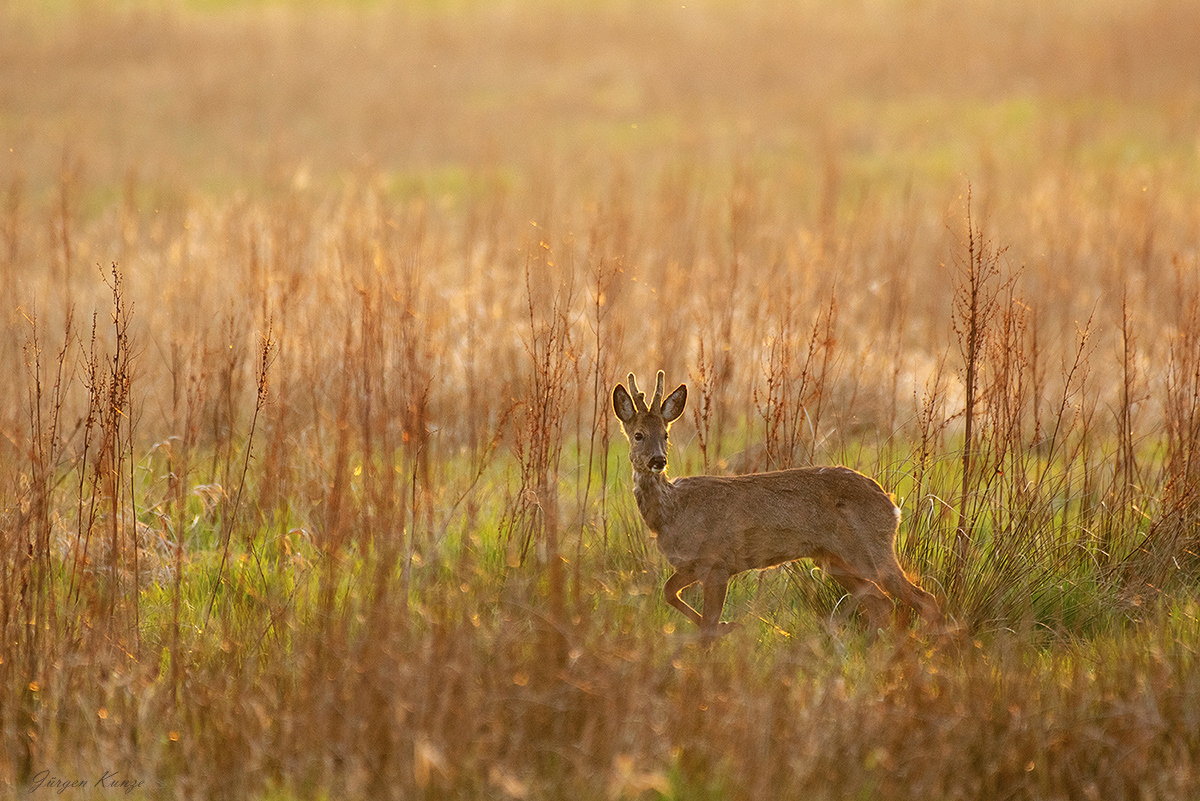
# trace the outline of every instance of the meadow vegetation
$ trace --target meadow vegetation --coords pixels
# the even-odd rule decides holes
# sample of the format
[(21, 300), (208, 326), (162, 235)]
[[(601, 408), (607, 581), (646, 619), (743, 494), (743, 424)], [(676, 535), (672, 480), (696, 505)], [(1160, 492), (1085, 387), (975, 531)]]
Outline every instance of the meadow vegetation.
[[(1200, 92), (1200, 6), (1185, 0), (800, 2), (476, 0), (411, 4), (0, 0), (0, 779), (7, 794), (93, 798), (125, 794), (140, 798), (897, 799), (1200, 797)], [(870, 634), (861, 623), (838, 627), (839, 590), (806, 563), (734, 579), (725, 616), (743, 624), (709, 647), (660, 597), (668, 569), (639, 519), (608, 393), (631, 369), (648, 382), (658, 368), (690, 386), (688, 413), (673, 428), (673, 475), (843, 463), (876, 477), (901, 505), (900, 559), (944, 605), (952, 630)]]

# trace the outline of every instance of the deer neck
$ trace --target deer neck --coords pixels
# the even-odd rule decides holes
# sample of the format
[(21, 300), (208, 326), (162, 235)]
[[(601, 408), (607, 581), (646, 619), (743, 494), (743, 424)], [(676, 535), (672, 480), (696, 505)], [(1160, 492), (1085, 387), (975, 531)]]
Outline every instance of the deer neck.
[(675, 513), (676, 490), (674, 484), (666, 478), (665, 472), (643, 472), (634, 470), (634, 494), (640, 513), (648, 527), (656, 533), (661, 532), (665, 526), (669, 524)]

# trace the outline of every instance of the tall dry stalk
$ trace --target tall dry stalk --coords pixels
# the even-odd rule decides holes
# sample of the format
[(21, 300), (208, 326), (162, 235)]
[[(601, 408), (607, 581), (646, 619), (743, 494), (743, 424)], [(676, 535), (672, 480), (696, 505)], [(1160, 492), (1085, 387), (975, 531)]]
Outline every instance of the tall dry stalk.
[[(35, 679), (20, 691), (15, 708), (15, 720), (19, 730), (16, 759), (18, 781), (29, 781), (41, 751), (35, 712), (37, 701), (34, 688), (53, 668), (62, 646), (56, 635), (69, 616), (61, 606), (63, 601), (57, 581), (54, 554), (54, 491), (60, 480), (66, 444), (62, 413), (74, 374), (67, 366), (73, 338), (73, 315), (68, 308), (62, 345), (53, 363), (46, 363), (37, 318), (29, 318), (30, 332), (23, 351), (28, 374), (29, 482), (23, 493), (14, 525), (6, 533), (0, 555), (4, 562), (0, 584), (5, 597), (0, 603), (0, 636), (4, 637), (11, 667)], [(0, 674), (8, 680), (7, 669)]]
[[(566, 268), (553, 272), (555, 258), (543, 241), (527, 259), (525, 268), (526, 296), (526, 331), (524, 344), (529, 368), (525, 381), (523, 412), (514, 443), (515, 454), (520, 468), (520, 483), (505, 527), (511, 563), (523, 563), (532, 548), (548, 572), (550, 616), (554, 622), (563, 620), (564, 588), (564, 568), (561, 549), (562, 531), (558, 488), (560, 459), (562, 454), (564, 421), (571, 393), (571, 364), (576, 358), (576, 345), (569, 316), (574, 300), (572, 277)], [(563, 284), (551, 289), (536, 286), (552, 276), (561, 277)], [(534, 276), (535, 264), (541, 274), (537, 280)]]
[(1126, 581), (1136, 590), (1161, 591), (1175, 577), (1186, 579), (1200, 575), (1200, 495), (1197, 489), (1200, 484), (1200, 286), (1191, 270), (1185, 268), (1183, 260), (1176, 257), (1176, 306), (1174, 331), (1169, 346), (1163, 402), (1166, 428), (1165, 477), (1160, 510), (1122, 568)]
[(1001, 290), (1000, 257), (1003, 251), (993, 247), (975, 226), (971, 210), (971, 195), (968, 187), (966, 206), (966, 260), (958, 262), (951, 327), (957, 338), (962, 363), (964, 402), (964, 436), (961, 460), (961, 483), (959, 495), (959, 518), (955, 533), (954, 552), (959, 572), (958, 581), (965, 579), (962, 574), (973, 540), (974, 518), (970, 494), (976, 477), (974, 468), (977, 448), (977, 406), (982, 388), (981, 375), (987, 341), (1000, 306), (999, 299)]
[[(775, 470), (815, 463), (820, 442), (822, 412), (830, 389), (828, 382), (835, 354), (837, 309), (835, 293), (831, 293), (829, 301), (816, 315), (809, 330), (803, 355), (796, 353), (795, 310), (788, 290), (774, 331), (769, 341), (765, 374), (766, 390), (761, 399), (756, 389), (752, 396), (765, 427), (765, 469)], [(808, 448), (801, 448), (806, 440)]]
[(65, 151), (62, 155), (58, 178), (57, 208), (54, 223), (54, 231), (64, 301), (64, 306), (68, 305), (72, 290), (76, 244), (74, 240), (74, 231), (78, 202), (77, 198), (81, 190), (82, 163), (80, 159)]
[[(612, 294), (621, 275), (621, 261), (598, 257), (593, 277), (590, 324), (593, 334), (593, 354), (590, 369), (592, 380), (592, 415), (588, 438), (587, 473), (581, 504), (583, 510), (588, 508), (592, 490), (593, 476), (598, 459), (599, 471), (598, 500), (602, 541), (607, 549), (609, 542), (609, 526), (607, 497), (609, 457), (612, 426), (612, 418), (604, 401), (616, 372), (613, 362), (614, 352), (621, 350), (623, 329), (619, 320), (611, 320)], [(576, 554), (576, 567), (581, 563), (580, 554)], [(578, 541), (582, 548), (583, 537)]]
[(139, 538), (135, 491), (133, 361), (135, 355), (130, 337), (131, 314), (121, 270), (114, 262), (106, 280), (112, 303), (112, 353), (101, 355), (97, 319), (93, 317), (91, 340), (85, 364), (84, 382), (90, 402), (84, 428), (84, 457), (89, 451), (93, 429), (97, 438), (95, 455), (80, 475), (79, 532), (83, 547), (76, 544), (72, 582), (79, 578), (80, 570), (89, 563), (93, 531), (98, 524), (105, 526), (106, 539), (101, 543), (107, 576), (96, 597), (100, 606), (94, 610), (115, 645), (135, 652), (140, 649), (138, 582), (139, 576)]
[(1136, 499), (1135, 494), (1140, 481), (1135, 436), (1135, 406), (1142, 400), (1140, 396), (1136, 339), (1129, 303), (1129, 289), (1127, 282), (1123, 284), (1120, 308), (1120, 374), (1119, 399), (1116, 412), (1117, 457), (1114, 478), (1113, 505), (1114, 513), (1101, 530), (1099, 549), (1105, 563), (1111, 558), (1114, 539), (1125, 529), (1134, 524)]
[[(275, 341), (269, 325), (262, 338), (258, 354), (258, 368), (256, 372), (256, 389), (255, 404), (246, 440), (237, 491), (233, 495), (231, 505), (228, 493), (222, 495), (226, 505), (221, 514), (220, 558), (204, 618), (204, 626), (208, 624), (218, 595), (224, 587), (224, 574), (228, 563), (235, 532), (241, 527), (239, 518), (253, 451), (254, 438), (260, 416), (267, 402), (269, 391), (269, 369), (274, 356)], [(264, 584), (266, 580), (261, 561), (254, 545), (254, 531), (249, 527), (245, 527), (243, 539)], [(243, 582), (244, 571), (249, 565), (243, 565)]]
[(713, 365), (711, 394), (714, 402), (713, 433), (710, 440), (718, 450), (718, 457), (729, 429), (735, 421), (732, 388), (739, 361), (735, 338), (736, 302), (741, 286), (741, 278), (749, 242), (757, 197), (755, 184), (747, 169), (740, 164), (735, 173), (728, 201), (728, 220), (724, 228), (727, 240), (718, 257), (724, 264), (719, 285), (718, 300), (714, 307), (717, 318), (713, 349), (710, 354)]
[(695, 365), (689, 374), (691, 380), (690, 405), (696, 433), (697, 444), (700, 450), (705, 473), (710, 473), (718, 459), (720, 446), (719, 442), (713, 442), (714, 432), (712, 420), (715, 400), (714, 396), (716, 391), (715, 358), (710, 347), (706, 349), (705, 338), (702, 333), (698, 339), (698, 348)]
[(184, 657), (182, 637), (183, 622), (184, 560), (187, 529), (189, 525), (187, 504), (191, 491), (191, 475), (202, 413), (203, 393), (205, 384), (204, 375), (193, 370), (182, 354), (182, 345), (173, 341), (171, 348), (172, 395), (174, 415), (173, 428), (178, 433), (168, 442), (168, 491), (163, 518), (169, 521), (172, 531), (171, 618), (170, 631), (170, 689), (173, 714), (178, 715), (184, 670)]

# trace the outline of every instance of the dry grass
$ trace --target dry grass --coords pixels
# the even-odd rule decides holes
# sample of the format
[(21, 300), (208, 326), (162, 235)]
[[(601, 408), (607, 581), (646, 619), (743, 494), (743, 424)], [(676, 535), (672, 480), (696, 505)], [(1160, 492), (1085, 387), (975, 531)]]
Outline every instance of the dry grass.
[[(1199, 11), (1188, 2), (1004, 3), (563, 3), (546, 0), (381, 5), (61, 2), (51, 13), (0, 1), (0, 369), (9, 379), (0, 390), (0, 772), (6, 790), (94, 798), (124, 792), (104, 780), (141, 781), (133, 797), (898, 798), (1193, 798), (1200, 794), (1200, 610), (1200, 256), (1200, 100)], [(832, 584), (798, 566), (737, 580), (727, 612), (748, 624), (706, 649), (659, 598), (665, 568), (638, 519), (606, 397), (620, 374), (660, 369), (691, 384), (692, 414), (676, 426), (676, 474), (841, 461), (875, 476), (902, 501), (901, 554), (962, 627), (956, 635), (868, 636), (826, 626), (840, 600)]]

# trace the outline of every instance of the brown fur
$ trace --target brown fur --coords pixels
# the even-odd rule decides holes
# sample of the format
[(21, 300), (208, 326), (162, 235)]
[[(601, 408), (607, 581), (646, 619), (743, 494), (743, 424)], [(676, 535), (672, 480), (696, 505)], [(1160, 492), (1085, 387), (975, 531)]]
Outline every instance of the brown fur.
[[(630, 373), (630, 391), (618, 384), (613, 391), (613, 407), (629, 441), (636, 500), (644, 521), (657, 537), (658, 546), (676, 571), (665, 583), (664, 599), (711, 635), (718, 627), (729, 579), (740, 572), (771, 567), (802, 558), (811, 558), (861, 605), (875, 626), (886, 626), (893, 610), (892, 597), (931, 622), (941, 618), (934, 596), (912, 583), (899, 565), (893, 546), (901, 514), (889, 495), (872, 479), (846, 467), (812, 467), (730, 477), (698, 476), (669, 480), (665, 474), (669, 425), (682, 414), (687, 390), (683, 384), (664, 399), (662, 371), (658, 372), (654, 400), (647, 406)], [(699, 581), (704, 587), (703, 616), (679, 597), (681, 590)]]

